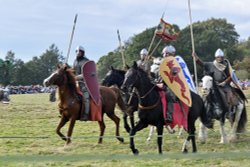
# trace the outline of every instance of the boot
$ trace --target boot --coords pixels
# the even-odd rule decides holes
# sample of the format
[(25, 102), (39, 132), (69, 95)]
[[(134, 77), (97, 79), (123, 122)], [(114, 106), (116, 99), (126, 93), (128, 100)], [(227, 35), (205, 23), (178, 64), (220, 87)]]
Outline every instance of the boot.
[(85, 121), (89, 120), (89, 100), (85, 99), (82, 103), (81, 112), (80, 117), (80, 121)]
[(173, 118), (172, 119), (173, 107), (173, 103), (172, 102), (168, 102), (167, 105), (166, 119), (164, 120), (168, 123), (171, 123)]

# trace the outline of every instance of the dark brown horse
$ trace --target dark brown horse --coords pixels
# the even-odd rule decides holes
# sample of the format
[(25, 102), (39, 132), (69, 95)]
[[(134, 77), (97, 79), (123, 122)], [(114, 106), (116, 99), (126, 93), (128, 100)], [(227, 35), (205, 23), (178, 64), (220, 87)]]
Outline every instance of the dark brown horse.
[[(76, 82), (74, 74), (72, 69), (65, 65), (59, 65), (57, 70), (53, 73), (46, 79), (44, 81), (44, 86), (54, 85), (58, 86), (59, 102), (60, 100), (59, 106), (59, 110), (61, 117), (60, 122), (57, 127), (56, 132), (62, 139), (66, 141), (67, 146), (71, 142), (71, 138), (76, 119), (79, 120), (81, 104), (82, 101), (77, 92)], [(114, 110), (117, 103), (123, 112), (125, 109), (125, 105), (121, 97), (119, 89), (114, 87), (112, 88), (101, 86), (100, 88), (100, 92), (102, 103), (102, 121), (98, 121), (100, 128), (100, 135), (98, 143), (102, 143), (102, 139), (104, 134), (105, 128), (105, 124), (103, 118), (105, 112), (109, 118), (115, 122), (116, 126), (116, 138), (123, 143), (124, 139), (119, 135), (119, 125), (120, 119), (115, 115)], [(67, 136), (65, 136), (59, 131), (69, 120), (70, 124), (68, 129)]]

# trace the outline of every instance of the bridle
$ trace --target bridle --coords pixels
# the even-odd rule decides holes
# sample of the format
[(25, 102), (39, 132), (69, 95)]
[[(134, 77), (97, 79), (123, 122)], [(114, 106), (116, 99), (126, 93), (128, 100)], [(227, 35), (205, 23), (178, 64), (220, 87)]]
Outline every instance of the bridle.
[[(139, 103), (138, 105), (139, 109), (148, 110), (150, 110), (158, 106), (160, 102), (160, 95), (156, 103), (150, 106), (143, 106)], [(147, 97), (154, 89), (156, 85), (155, 84), (150, 88), (151, 89), (147, 91), (143, 96), (139, 96), (139, 98), (143, 99)], [(135, 83), (138, 79), (138, 77), (141, 77), (138, 72), (137, 70), (136, 72)]]

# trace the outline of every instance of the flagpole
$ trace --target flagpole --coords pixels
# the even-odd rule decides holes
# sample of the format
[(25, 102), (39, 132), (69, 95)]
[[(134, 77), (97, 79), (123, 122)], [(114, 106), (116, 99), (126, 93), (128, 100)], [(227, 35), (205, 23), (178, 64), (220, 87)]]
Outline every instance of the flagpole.
[[(150, 45), (148, 49), (148, 53), (150, 53), (152, 46), (156, 36), (155, 31), (153, 37), (151, 40), (151, 41)], [(155, 30), (156, 32), (157, 27)]]
[(117, 31), (118, 38), (120, 49), (121, 54), (123, 63), (123, 68), (125, 68), (126, 64), (124, 55), (124, 51), (122, 47), (121, 39), (119, 31), (119, 28)]
[[(193, 32), (192, 22), (191, 9), (190, 0), (188, 0), (189, 15), (190, 23), (190, 32), (191, 36), (192, 50), (192, 54), (195, 53), (194, 39)], [(196, 88), (197, 92), (199, 92), (198, 87), (199, 86), (198, 83), (197, 74), (196, 61), (194, 57), (193, 58), (194, 70), (195, 80)]]
[(163, 39), (160, 39), (157, 44), (153, 50), (149, 55), (148, 59), (150, 59), (150, 56), (151, 58), (153, 54), (160, 44), (162, 40)]
[(65, 65), (68, 61), (68, 60), (71, 48), (73, 38), (75, 29), (75, 27), (77, 20), (77, 16), (79, 15), (76, 14), (74, 19), (74, 23), (71, 35), (70, 40), (70, 41), (68, 49), (67, 56), (65, 60)]

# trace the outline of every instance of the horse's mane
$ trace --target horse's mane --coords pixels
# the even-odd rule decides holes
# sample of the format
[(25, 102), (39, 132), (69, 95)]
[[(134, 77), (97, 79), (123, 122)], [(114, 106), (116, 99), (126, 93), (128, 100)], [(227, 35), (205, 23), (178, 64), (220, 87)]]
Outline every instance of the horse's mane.
[(68, 81), (69, 88), (74, 92), (76, 92), (77, 91), (76, 86), (76, 81), (74, 71), (72, 68), (67, 68), (66, 71), (66, 73)]
[(138, 71), (141, 73), (143, 77), (149, 79), (148, 73), (143, 69), (139, 67), (138, 66)]
[(116, 72), (123, 74), (127, 73), (126, 72), (125, 70), (117, 69), (114, 68), (113, 70)]

